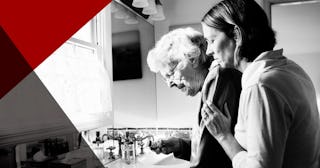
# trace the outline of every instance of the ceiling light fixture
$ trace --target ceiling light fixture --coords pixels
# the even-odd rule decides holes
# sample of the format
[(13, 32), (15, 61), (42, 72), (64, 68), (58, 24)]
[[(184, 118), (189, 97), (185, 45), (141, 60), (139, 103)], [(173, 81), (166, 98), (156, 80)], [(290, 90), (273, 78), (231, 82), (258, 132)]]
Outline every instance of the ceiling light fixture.
[(148, 6), (149, 5), (148, 0), (133, 0), (132, 5), (133, 6), (137, 8), (143, 8)]
[(147, 7), (143, 8), (142, 13), (146, 15), (150, 15), (158, 13), (157, 12), (155, 0), (148, 0), (149, 5)]
[(161, 4), (160, 0), (156, 0), (155, 3), (156, 1), (156, 6), (157, 12), (156, 14), (150, 15), (150, 19), (154, 21), (158, 21), (165, 20), (165, 16), (163, 10), (162, 4)]

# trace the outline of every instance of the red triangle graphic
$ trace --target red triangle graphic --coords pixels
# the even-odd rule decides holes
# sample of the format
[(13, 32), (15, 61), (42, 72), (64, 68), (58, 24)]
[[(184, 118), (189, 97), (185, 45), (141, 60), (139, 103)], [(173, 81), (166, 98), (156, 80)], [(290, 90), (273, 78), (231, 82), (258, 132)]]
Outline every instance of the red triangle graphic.
[(0, 75), (1, 79), (0, 86), (0, 99), (27, 75), (32, 71), (32, 69), (26, 61), (19, 51), (15, 46), (2, 28), (1, 26), (0, 28), (0, 52), (1, 56), (0, 67)]

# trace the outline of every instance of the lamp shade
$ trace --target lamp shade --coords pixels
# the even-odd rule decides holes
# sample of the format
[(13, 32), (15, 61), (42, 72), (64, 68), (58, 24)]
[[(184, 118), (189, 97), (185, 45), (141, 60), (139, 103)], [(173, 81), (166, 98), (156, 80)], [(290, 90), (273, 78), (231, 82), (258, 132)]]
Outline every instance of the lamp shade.
[(127, 19), (129, 17), (127, 12), (122, 8), (118, 8), (120, 9), (118, 11), (114, 13), (114, 17), (117, 19)]
[(156, 5), (157, 13), (156, 14), (150, 15), (150, 19), (156, 21), (166, 20), (165, 19), (165, 18), (162, 5), (158, 4)]
[(149, 5), (148, 6), (143, 8), (142, 13), (146, 15), (152, 15), (157, 13), (156, 5), (155, 0), (148, 0)]
[(133, 0), (132, 5), (133, 6), (137, 8), (143, 8), (148, 6), (149, 5), (148, 0)]

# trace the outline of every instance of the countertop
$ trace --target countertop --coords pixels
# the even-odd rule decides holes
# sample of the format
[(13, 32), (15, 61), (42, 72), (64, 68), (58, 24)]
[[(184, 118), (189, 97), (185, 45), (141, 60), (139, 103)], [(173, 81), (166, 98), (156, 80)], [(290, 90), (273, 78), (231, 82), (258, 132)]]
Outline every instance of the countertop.
[(173, 156), (173, 154), (166, 155), (162, 154), (157, 154), (149, 149), (145, 149), (145, 150), (144, 154), (140, 155), (138, 155), (134, 161), (129, 164), (127, 164), (123, 159), (119, 158), (113, 161), (108, 160), (104, 160), (101, 162), (94, 157), (92, 151), (88, 148), (84, 148), (82, 149), (76, 150), (68, 153), (67, 155), (63, 156), (64, 159), (69, 160), (75, 158), (81, 158), (86, 159), (86, 167), (89, 168), (98, 168), (96, 167), (103, 168), (101, 167), (108, 168), (189, 168), (190, 166), (189, 162), (184, 160), (178, 159)]
[(173, 154), (168, 155), (160, 154), (158, 155), (153, 152), (149, 150), (146, 150), (145, 154), (141, 155), (142, 156), (137, 156), (136, 160), (132, 163), (128, 164), (123, 160), (122, 159), (118, 159), (110, 163), (103, 165), (107, 168), (189, 168), (190, 166), (189, 162), (180, 159), (174, 158)]

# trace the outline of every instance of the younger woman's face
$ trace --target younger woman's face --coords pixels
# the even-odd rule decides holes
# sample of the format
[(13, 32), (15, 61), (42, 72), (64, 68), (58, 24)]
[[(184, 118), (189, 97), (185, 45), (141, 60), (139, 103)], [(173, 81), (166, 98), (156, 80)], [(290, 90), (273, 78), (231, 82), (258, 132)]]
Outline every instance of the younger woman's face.
[(234, 67), (234, 52), (236, 47), (236, 43), (234, 39), (228, 37), (224, 32), (220, 31), (217, 29), (210, 27), (204, 23), (202, 23), (202, 27), (204, 35), (208, 43), (206, 53), (209, 56), (213, 56), (215, 60), (219, 62), (222, 67)]

